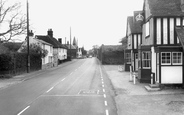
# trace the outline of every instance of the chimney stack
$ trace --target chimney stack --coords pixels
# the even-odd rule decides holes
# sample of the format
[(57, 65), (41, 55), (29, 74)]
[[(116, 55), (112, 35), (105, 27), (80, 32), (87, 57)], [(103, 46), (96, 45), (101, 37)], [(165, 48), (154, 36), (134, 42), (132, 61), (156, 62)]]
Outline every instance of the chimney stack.
[(53, 37), (53, 33), (52, 29), (49, 29), (47, 32), (47, 34), (51, 37)]
[(58, 38), (58, 40), (60, 43), (61, 45), (62, 43), (62, 38)]
[(180, 6), (183, 13), (184, 11), (184, 0), (181, 0), (181, 6)]
[(29, 36), (33, 37), (34, 35), (33, 31), (31, 30), (30, 29)]

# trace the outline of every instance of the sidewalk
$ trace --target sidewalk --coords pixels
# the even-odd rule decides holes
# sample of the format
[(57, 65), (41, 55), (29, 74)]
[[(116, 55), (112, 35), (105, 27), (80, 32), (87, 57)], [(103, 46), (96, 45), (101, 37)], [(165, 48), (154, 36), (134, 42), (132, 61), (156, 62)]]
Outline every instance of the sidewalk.
[(28, 73), (26, 73), (19, 75), (13, 77), (9, 79), (0, 79), (0, 90), (8, 87), (12, 85), (14, 85), (20, 83), (24, 81), (35, 77), (40, 75), (41, 74), (42, 74), (47, 71), (52, 70), (50, 71), (57, 69), (61, 67), (67, 66), (67, 65), (75, 62), (76, 61), (78, 60), (76, 59), (71, 60), (73, 61), (69, 61), (61, 64), (56, 67), (51, 68), (47, 69), (40, 70)]
[(174, 115), (183, 115), (184, 113), (184, 89), (165, 89), (160, 91), (150, 92), (149, 92), (143, 87), (149, 84), (136, 82), (134, 86), (133, 82), (129, 82), (129, 72), (122, 72), (118, 71), (118, 66), (116, 65), (103, 65), (103, 66), (113, 85), (115, 90), (116, 95), (115, 99), (117, 106), (118, 111), (118, 115)]

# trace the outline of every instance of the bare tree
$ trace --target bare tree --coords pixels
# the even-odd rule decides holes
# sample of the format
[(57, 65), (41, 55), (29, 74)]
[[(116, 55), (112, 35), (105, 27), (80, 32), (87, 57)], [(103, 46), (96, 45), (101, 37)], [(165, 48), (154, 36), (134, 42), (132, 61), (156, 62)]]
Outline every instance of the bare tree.
[(13, 5), (8, 4), (7, 0), (0, 0), (0, 39), (6, 42), (12, 39), (13, 37), (27, 33), (26, 32), (26, 16), (21, 13), (20, 11), (21, 5), (20, 3), (16, 3), (12, 4)]

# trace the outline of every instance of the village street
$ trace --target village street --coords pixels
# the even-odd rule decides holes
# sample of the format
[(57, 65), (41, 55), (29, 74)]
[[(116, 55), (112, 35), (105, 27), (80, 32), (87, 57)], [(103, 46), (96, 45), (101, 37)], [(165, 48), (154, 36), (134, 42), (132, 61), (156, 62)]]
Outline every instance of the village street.
[[(117, 112), (113, 98), (112, 86), (109, 80), (101, 68), (100, 64), (96, 58), (88, 58), (84, 59), (74, 60), (64, 63), (57, 67), (51, 69), (39, 71), (29, 75), (23, 77), (24, 79), (13, 85), (3, 88), (1, 88), (0, 93), (0, 114), (3, 115), (62, 115), (110, 115), (116, 115), (116, 111)], [(18, 76), (13, 79), (21, 79), (21, 76)]]
[[(149, 92), (145, 90), (144, 86), (149, 84), (136, 82), (134, 85), (133, 82), (129, 82), (129, 72), (122, 71), (118, 71), (118, 65), (100, 65), (99, 61), (95, 58), (88, 58), (84, 59), (75, 60), (61, 64), (60, 66), (47, 70), (43, 70), (25, 75), (21, 75), (16, 77), (11, 80), (0, 81), (1, 85), (0, 94), (0, 113), (4, 115), (54, 115), (75, 115), (120, 115), (184, 115), (184, 89), (169, 88), (154, 92)], [(8, 86), (2, 87), (2, 83), (6, 82), (10, 82)]]

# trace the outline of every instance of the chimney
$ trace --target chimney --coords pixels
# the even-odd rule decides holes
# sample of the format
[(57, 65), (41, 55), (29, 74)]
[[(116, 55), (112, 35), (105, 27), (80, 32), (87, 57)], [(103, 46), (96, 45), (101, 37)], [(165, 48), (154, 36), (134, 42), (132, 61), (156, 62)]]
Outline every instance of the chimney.
[(69, 45), (69, 41), (67, 41), (67, 45)]
[(52, 29), (49, 29), (47, 32), (47, 34), (51, 37), (53, 37), (53, 33)]
[(58, 38), (59, 43), (62, 44), (62, 38)]
[(33, 31), (31, 30), (30, 29), (29, 36), (33, 37), (34, 35)]
[(184, 0), (181, 0), (181, 6), (180, 6), (183, 13), (184, 11)]

